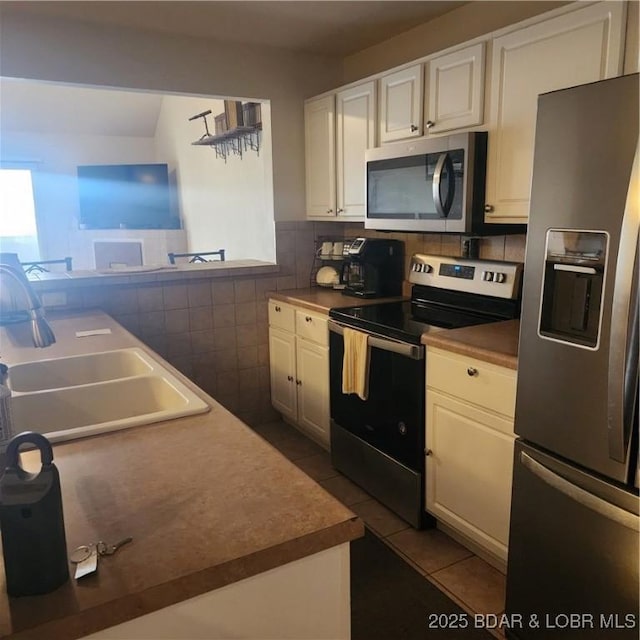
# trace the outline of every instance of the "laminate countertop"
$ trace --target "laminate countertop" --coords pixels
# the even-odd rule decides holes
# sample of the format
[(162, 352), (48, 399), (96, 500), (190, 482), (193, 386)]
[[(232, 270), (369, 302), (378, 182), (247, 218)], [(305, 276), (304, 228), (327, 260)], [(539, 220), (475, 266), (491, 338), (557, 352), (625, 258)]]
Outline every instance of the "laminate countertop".
[(329, 310), (333, 308), (339, 308), (370, 305), (409, 299), (401, 296), (380, 298), (362, 298), (344, 295), (341, 291), (328, 288), (308, 288), (306, 289), (297, 289), (273, 291), (268, 294), (271, 299), (295, 305), (324, 314), (328, 314)]
[(491, 363), (517, 370), (518, 356), (519, 320), (509, 320), (493, 323), (423, 334), (421, 342), (428, 346), (436, 347), (472, 357)]
[[(44, 638), (48, 640), (78, 638), (360, 537), (364, 527), (357, 517), (253, 431), (101, 311), (48, 315), (58, 341), (47, 349), (34, 349), (27, 325), (0, 327), (0, 359), (7, 364), (135, 346), (146, 350), (210, 405), (210, 412), (52, 445), (55, 463), (60, 473), (68, 549), (100, 540), (111, 542), (131, 535), (134, 541), (100, 562), (98, 573), (76, 581), (72, 578), (54, 592), (40, 596), (9, 598), (6, 593), (4, 569), (0, 569), (0, 638)], [(110, 329), (110, 334), (77, 338), (76, 330)], [(25, 466), (39, 459), (39, 452), (27, 452)]]

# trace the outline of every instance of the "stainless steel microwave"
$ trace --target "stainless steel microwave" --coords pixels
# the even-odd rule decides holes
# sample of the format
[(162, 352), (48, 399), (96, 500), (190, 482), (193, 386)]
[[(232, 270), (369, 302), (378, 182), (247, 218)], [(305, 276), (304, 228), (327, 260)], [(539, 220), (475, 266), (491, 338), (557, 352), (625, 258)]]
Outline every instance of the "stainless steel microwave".
[(395, 143), (368, 150), (365, 155), (366, 164), (367, 198), (365, 228), (384, 231), (459, 233), (478, 235), (489, 235), (524, 232), (524, 225), (485, 224), (484, 217), (487, 141), (487, 132), (467, 132), (453, 135)]

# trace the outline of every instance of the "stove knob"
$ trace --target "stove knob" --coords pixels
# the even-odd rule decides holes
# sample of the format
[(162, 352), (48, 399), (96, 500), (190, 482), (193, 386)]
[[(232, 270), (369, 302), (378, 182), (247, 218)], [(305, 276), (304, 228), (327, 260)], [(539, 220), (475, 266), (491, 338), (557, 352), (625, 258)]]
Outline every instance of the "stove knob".
[(413, 263), (412, 268), (413, 271), (415, 272), (419, 272), (421, 269), (421, 265), (418, 263)]
[(505, 282), (506, 278), (506, 273), (496, 272), (494, 275), (493, 280), (494, 282), (503, 283)]
[(493, 279), (494, 273), (491, 271), (483, 271), (482, 274), (482, 280), (485, 281), (492, 281)]
[(423, 264), (423, 272), (427, 273), (431, 273), (433, 270), (432, 266), (428, 264)]

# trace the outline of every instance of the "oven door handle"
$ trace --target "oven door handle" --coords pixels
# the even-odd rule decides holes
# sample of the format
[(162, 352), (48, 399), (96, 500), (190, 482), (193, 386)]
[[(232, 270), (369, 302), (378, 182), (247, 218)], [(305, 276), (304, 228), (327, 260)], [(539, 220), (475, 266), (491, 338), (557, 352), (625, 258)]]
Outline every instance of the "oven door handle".
[[(420, 360), (424, 359), (424, 346), (410, 344), (383, 337), (364, 331), (368, 337), (368, 344), (370, 347), (392, 352), (415, 360)], [(344, 326), (332, 320), (328, 320), (328, 329), (339, 335), (344, 335)]]

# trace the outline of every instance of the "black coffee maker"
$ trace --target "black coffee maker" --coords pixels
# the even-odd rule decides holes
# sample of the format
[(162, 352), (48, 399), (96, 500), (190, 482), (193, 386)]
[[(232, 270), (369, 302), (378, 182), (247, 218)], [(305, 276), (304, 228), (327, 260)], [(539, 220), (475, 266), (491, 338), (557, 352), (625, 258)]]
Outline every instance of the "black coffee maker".
[(351, 243), (343, 265), (341, 280), (345, 286), (343, 290), (344, 295), (367, 298), (401, 296), (404, 266), (404, 242), (397, 240), (358, 238)]

